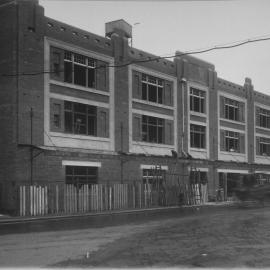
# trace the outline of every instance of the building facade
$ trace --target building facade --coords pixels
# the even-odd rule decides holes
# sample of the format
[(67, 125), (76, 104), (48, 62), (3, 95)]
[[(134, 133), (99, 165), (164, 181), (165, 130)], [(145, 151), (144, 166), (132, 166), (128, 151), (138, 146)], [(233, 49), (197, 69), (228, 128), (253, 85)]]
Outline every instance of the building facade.
[(0, 10), (1, 31), (0, 72), (0, 149), (0, 205), (2, 209), (13, 210), (16, 205), (16, 193), (19, 185), (59, 183), (98, 183), (138, 181), (150, 176), (152, 167), (158, 166), (170, 175), (178, 175), (182, 181), (188, 181), (190, 173), (195, 170), (198, 177), (207, 181), (209, 198), (213, 198), (219, 186), (225, 189), (226, 196), (230, 197), (232, 188), (247, 175), (256, 173), (266, 178), (270, 171), (270, 96), (254, 91), (251, 79), (247, 78), (242, 86), (219, 78), (213, 65), (192, 56), (181, 56), (181, 52), (177, 52), (173, 62), (129, 46), (129, 42), (132, 37), (132, 27), (123, 20), (107, 23), (105, 37), (99, 36), (44, 16), (44, 10), (36, 0), (18, 1), (1, 1)]

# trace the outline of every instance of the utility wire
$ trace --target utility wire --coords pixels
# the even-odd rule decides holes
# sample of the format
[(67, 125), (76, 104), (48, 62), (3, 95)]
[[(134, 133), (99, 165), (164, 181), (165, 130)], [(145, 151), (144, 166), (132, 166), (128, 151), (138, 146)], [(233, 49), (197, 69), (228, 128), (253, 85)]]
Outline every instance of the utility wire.
[[(242, 46), (246, 44), (258, 42), (262, 41), (266, 41), (270, 40), (270, 37), (261, 37), (259, 38), (249, 39), (239, 42), (235, 44), (227, 45), (219, 45), (204, 49), (200, 50), (195, 50), (182, 53), (176, 53), (172, 55), (166, 56), (167, 55), (163, 56), (152, 57), (154, 58), (149, 57), (146, 59), (134, 60), (118, 65), (104, 65), (96, 67), (93, 69), (107, 68), (111, 67), (112, 68), (120, 68), (128, 66), (133, 64), (151, 62), (160, 60), (164, 59), (168, 59), (177, 57), (181, 57), (189, 55), (195, 55), (217, 50), (229, 49), (238, 47)], [(54, 73), (57, 71), (39, 71), (35, 72), (25, 72), (14, 74), (3, 74), (0, 76), (8, 77), (29, 76), (34, 76), (44, 74), (49, 74)], [(57, 72), (64, 72), (64, 70), (58, 70)]]

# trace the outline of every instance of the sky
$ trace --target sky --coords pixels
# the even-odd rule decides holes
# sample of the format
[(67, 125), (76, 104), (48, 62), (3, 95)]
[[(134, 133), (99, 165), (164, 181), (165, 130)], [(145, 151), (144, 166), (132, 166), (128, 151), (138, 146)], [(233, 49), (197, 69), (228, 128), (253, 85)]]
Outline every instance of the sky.
[[(105, 23), (114, 20), (123, 19), (133, 26), (133, 47), (160, 56), (174, 55), (177, 50), (183, 52), (203, 49), (219, 45), (232, 44), (250, 39), (270, 37), (270, 0), (238, 0), (227, 0), (223, 1), (217, 0), (205, 1), (201, 0), (177, 1), (117, 1), (39, 0), (40, 5), (44, 7), (46, 16), (72, 25), (101, 36), (105, 36)], [(235, 48), (223, 50), (217, 50), (195, 56), (213, 64), (214, 64), (219, 77), (243, 85), (246, 77), (251, 78), (255, 90), (265, 93), (270, 95), (270, 40), (251, 43)]]

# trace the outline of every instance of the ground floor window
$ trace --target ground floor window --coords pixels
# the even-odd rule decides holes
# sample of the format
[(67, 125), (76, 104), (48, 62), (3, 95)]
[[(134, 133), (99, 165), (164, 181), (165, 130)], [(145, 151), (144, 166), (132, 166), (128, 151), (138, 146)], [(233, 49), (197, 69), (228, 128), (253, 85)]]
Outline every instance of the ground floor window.
[(73, 184), (77, 186), (83, 185), (86, 184), (97, 184), (98, 180), (98, 167), (78, 166), (66, 166), (65, 170), (66, 176), (66, 184)]
[(166, 170), (164, 170), (159, 167), (152, 167), (154, 168), (147, 169), (143, 169), (142, 174), (143, 172), (143, 183), (146, 184), (152, 184), (154, 188), (155, 187), (157, 188), (163, 185), (165, 180)]

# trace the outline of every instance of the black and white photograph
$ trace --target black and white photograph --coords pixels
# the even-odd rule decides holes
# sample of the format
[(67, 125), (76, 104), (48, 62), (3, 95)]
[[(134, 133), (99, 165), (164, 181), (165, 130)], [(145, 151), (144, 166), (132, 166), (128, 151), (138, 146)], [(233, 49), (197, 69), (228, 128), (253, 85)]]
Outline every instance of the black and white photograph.
[(270, 1), (238, 0), (48, 0), (0, 0), (0, 269), (78, 269), (82, 268), (121, 269), (255, 269), (270, 268)]

